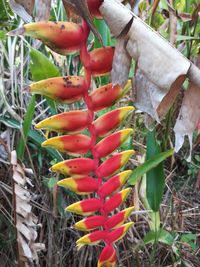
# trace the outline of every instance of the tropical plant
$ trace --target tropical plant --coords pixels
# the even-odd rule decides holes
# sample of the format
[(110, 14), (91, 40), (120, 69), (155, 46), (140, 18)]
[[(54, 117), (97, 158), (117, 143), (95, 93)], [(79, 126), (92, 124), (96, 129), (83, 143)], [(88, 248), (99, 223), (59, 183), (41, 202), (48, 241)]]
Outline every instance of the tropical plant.
[[(78, 250), (87, 245), (100, 243), (100, 249), (104, 245), (99, 255), (98, 267), (115, 266), (116, 260), (122, 252), (120, 245), (125, 245), (123, 240), (118, 247), (114, 244), (124, 236), (130, 227), (129, 235), (125, 242), (129, 239), (132, 231), (137, 233), (129, 217), (133, 211), (133, 201), (128, 206), (124, 203), (130, 192), (135, 193), (137, 198), (137, 190), (141, 192), (140, 199), (148, 218), (146, 222), (148, 226), (144, 233), (134, 249), (143, 248), (148, 244), (153, 244), (150, 250), (149, 263), (154, 266), (156, 259), (156, 245), (164, 244), (172, 247), (174, 257), (178, 262), (182, 255), (178, 250), (180, 246), (176, 239), (180, 235), (172, 232), (164, 225), (161, 203), (164, 194), (165, 176), (162, 161), (173, 154), (173, 149), (163, 152), (168, 146), (170, 125), (172, 117), (172, 109), (168, 115), (165, 136), (162, 138), (162, 132), (147, 132), (146, 161), (142, 164), (143, 160), (139, 160), (140, 165), (133, 170), (126, 170), (125, 166), (134, 153), (132, 142), (132, 134), (140, 135), (140, 122), (136, 132), (127, 124), (123, 127), (127, 118), (134, 110), (129, 91), (132, 83), (127, 79), (134, 75), (133, 82), (140, 98), (136, 103), (144, 111), (148, 110), (149, 99), (146, 95), (144, 101), (140, 103), (142, 98), (139, 92), (152, 89), (152, 79), (160, 85), (155, 89), (162, 90), (163, 74), (157, 78), (157, 73), (160, 69), (155, 67), (153, 76), (149, 78), (146, 69), (149, 64), (137, 64), (131, 68), (131, 58), (137, 59), (137, 54), (131, 48), (134, 42), (139, 42), (142, 48), (139, 63), (143, 58), (146, 44), (140, 41), (143, 35), (135, 37), (134, 28), (138, 22), (144, 31), (148, 33), (149, 43), (156, 41), (152, 54), (147, 52), (149, 61), (158, 53), (163, 57), (162, 47), (161, 43), (166, 45), (165, 56), (167, 60), (171, 60), (171, 53), (177, 56), (177, 64), (180, 68), (187, 67), (187, 75), (191, 80), (191, 70), (196, 71), (195, 67), (162, 40), (126, 8), (127, 16), (123, 16), (124, 7), (116, 1), (87, 0), (87, 6), (83, 0), (70, 1), (63, 1), (68, 15), (72, 15), (74, 20), (79, 20), (76, 15), (82, 15), (82, 23), (64, 22), (63, 10), (61, 1), (55, 4), (59, 14), (58, 18), (54, 9), (51, 15), (51, 22), (43, 21), (26, 24), (18, 29), (11, 31), (9, 35), (23, 35), (29, 38), (21, 40), (27, 47), (21, 49), (21, 56), (30, 49), (30, 70), (32, 78), (35, 82), (27, 86), (28, 91), (33, 94), (29, 101), (23, 121), (7, 103), (6, 107), (11, 116), (15, 115), (16, 120), (11, 120), (7, 117), (1, 115), (0, 122), (21, 131), (21, 135), (16, 148), (18, 160), (26, 161), (25, 154), (30, 150), (35, 152), (34, 156), (39, 164), (36, 185), (40, 186), (41, 173), (46, 171), (46, 162), (50, 161), (51, 171), (57, 173), (41, 179), (44, 186), (48, 191), (53, 200), (52, 225), (60, 219), (69, 225), (68, 219), (72, 220), (74, 227), (78, 230), (89, 233), (80, 238), (76, 242)], [(36, 117), (35, 122), (39, 117), (44, 119), (35, 125), (33, 121), (35, 106), (38, 110), (38, 98), (43, 104), (45, 116), (41, 115)], [(160, 20), (156, 21), (155, 11), (158, 7), (159, 1), (155, 1), (150, 22), (156, 28), (162, 24)], [(167, 109), (158, 109), (159, 100), (149, 114), (158, 119)], [(37, 39), (50, 48), (41, 47), (42, 53), (31, 47), (33, 37)], [(116, 42), (110, 35), (104, 21), (95, 20), (101, 18), (102, 13), (117, 39), (115, 48), (111, 46)], [(119, 12), (121, 24), (116, 27), (116, 17), (112, 11), (115, 7)], [(168, 84), (166, 90), (161, 98), (170, 90), (174, 91), (173, 78)], [(63, 55), (61, 62), (68, 62), (67, 76), (65, 66), (59, 61), (58, 54)], [(44, 54), (50, 58), (54, 58), (61, 68), (56, 67)], [(51, 254), (51, 243), (48, 239), (48, 258)], [(68, 205), (63, 213), (62, 202), (66, 200)], [(142, 13), (145, 9), (144, 0), (139, 6)], [(78, 252), (84, 255), (84, 251), (93, 251), (89, 247)], [(112, 83), (108, 83), (110, 79), (107, 75), (112, 70)], [(199, 115), (194, 118), (191, 134), (195, 125)], [(131, 186), (136, 186), (133, 190), (126, 188), (126, 182)], [(48, 7), (44, 18), (49, 18), (50, 11)], [(74, 224), (74, 219), (80, 219), (80, 215), (86, 217)], [(130, 266), (127, 252), (123, 250), (126, 255), (127, 264)], [(95, 34), (94, 40), (90, 34), (90, 29)], [(39, 132), (30, 129), (33, 124)], [(195, 245), (196, 239), (193, 237), (191, 244)], [(64, 188), (57, 192), (57, 185)], [(47, 151), (44, 157), (45, 149), (39, 147), (40, 143)], [(7, 46), (0, 43), (6, 52)], [(73, 217), (68, 212), (74, 213), (78, 215)], [(38, 163), (30, 161), (33, 167)], [(130, 159), (138, 165), (138, 160)], [(137, 200), (133, 199), (138, 210)], [(61, 227), (57, 225), (56, 230), (60, 231)], [(22, 4), (27, 8), (29, 2)], [(183, 65), (179, 64), (181, 60), (185, 61)], [(30, 13), (34, 12), (32, 4)], [(98, 8), (102, 5), (101, 14)], [(33, 40), (34, 46), (39, 44)], [(32, 258), (37, 259), (34, 252)], [(64, 257), (61, 255), (60, 265)], [(43, 95), (44, 100), (39, 96), (34, 95)], [(17, 230), (17, 220), (14, 226)], [(28, 256), (19, 254), (22, 258)], [(92, 264), (97, 259), (93, 257)], [(13, 190), (14, 198), (17, 193)], [(50, 265), (55, 263), (53, 258)], [(35, 13), (39, 12), (38, 6)], [(76, 230), (76, 235), (81, 236)], [(58, 249), (55, 245), (54, 252)], [(2, 91), (2, 97), (6, 99)], [(28, 244), (25, 239), (24, 245)], [(133, 1), (122, 1), (126, 3)], [(129, 21), (130, 16), (134, 17)], [(123, 210), (119, 209), (120, 204)], [(57, 217), (56, 208), (59, 214)], [(134, 256), (131, 261), (135, 261)]]

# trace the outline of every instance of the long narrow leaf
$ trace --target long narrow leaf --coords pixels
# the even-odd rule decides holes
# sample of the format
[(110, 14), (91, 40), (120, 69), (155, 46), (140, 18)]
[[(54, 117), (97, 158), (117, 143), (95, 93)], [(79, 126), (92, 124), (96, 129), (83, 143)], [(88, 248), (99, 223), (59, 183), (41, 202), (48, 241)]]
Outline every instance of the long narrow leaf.
[[(146, 176), (147, 178), (146, 193), (148, 202), (152, 210), (155, 212), (159, 210), (159, 207), (162, 200), (164, 189), (165, 183), (164, 170), (163, 163), (161, 162), (155, 167), (148, 171)], [(146, 159), (149, 160), (153, 157), (159, 154), (161, 151), (159, 144), (157, 142), (154, 131), (149, 131), (147, 135), (147, 150)]]
[(31, 127), (33, 117), (35, 108), (35, 96), (32, 96), (28, 106), (27, 109), (27, 111), (25, 115), (22, 130), (22, 134), (17, 147), (17, 155), (20, 160), (23, 160), (24, 156), (24, 152), (27, 139), (28, 134)]
[(172, 149), (165, 152), (160, 153), (157, 155), (153, 157), (149, 160), (148, 160), (143, 164), (138, 167), (134, 170), (133, 170), (132, 174), (129, 179), (128, 182), (130, 185), (135, 185), (135, 184), (143, 175), (156, 166), (161, 162), (172, 155), (173, 155), (174, 151), (173, 149)]

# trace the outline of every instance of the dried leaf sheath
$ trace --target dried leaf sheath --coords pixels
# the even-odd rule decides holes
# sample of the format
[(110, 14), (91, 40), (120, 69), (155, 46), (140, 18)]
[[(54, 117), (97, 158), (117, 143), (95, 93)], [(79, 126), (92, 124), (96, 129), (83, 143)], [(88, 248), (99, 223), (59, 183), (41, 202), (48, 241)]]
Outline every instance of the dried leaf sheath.
[(28, 177), (26, 177), (26, 169), (17, 162), (17, 158), (16, 151), (11, 151), (11, 162), (13, 170), (13, 188), (14, 208), (15, 224), (16, 228), (18, 251), (17, 250), (18, 258), (18, 266), (28, 266), (29, 264), (33, 264), (34, 261), (38, 262), (38, 252), (45, 249), (45, 245), (42, 243), (35, 243), (38, 235), (36, 229), (38, 226), (38, 219), (32, 211), (31, 200), (31, 196), (26, 187), (30, 181)]

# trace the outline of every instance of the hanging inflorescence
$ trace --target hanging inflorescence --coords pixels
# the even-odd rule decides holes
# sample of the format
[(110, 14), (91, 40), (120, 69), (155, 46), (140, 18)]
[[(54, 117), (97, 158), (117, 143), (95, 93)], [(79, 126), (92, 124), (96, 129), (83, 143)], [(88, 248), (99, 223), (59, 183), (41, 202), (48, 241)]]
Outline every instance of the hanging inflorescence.
[[(91, 77), (104, 75), (111, 71), (114, 52), (114, 47), (104, 47), (88, 52), (87, 47), (87, 41), (89, 33), (89, 28), (84, 20), (81, 25), (70, 22), (38, 22), (25, 25), (21, 28), (20, 33), (39, 39), (53, 50), (63, 55), (76, 52), (80, 52), (80, 57), (84, 70), (84, 76), (69, 76), (52, 78), (34, 83), (30, 85), (30, 92), (34, 94), (41, 94), (62, 103), (73, 103), (77, 101), (84, 100), (88, 110), (75, 110), (55, 115), (42, 121), (36, 125), (36, 129), (43, 129), (64, 134), (46, 140), (41, 146), (52, 147), (60, 151), (76, 157), (56, 164), (50, 170), (64, 174), (67, 178), (59, 181), (58, 185), (67, 188), (76, 193), (82, 195), (88, 195), (88, 198), (68, 206), (65, 210), (87, 217), (75, 224), (75, 228), (82, 231), (93, 231), (77, 240), (78, 247), (88, 244), (92, 244), (103, 241), (105, 245), (99, 257), (98, 266), (105, 267), (114, 266), (116, 261), (116, 252), (114, 247), (114, 243), (124, 236), (133, 223), (124, 223), (128, 216), (132, 213), (133, 207), (127, 208), (115, 214), (112, 212), (124, 202), (130, 192), (130, 187), (119, 191), (126, 182), (131, 172), (129, 169), (120, 173), (120, 170), (128, 161), (133, 152), (132, 150), (125, 151), (111, 155), (132, 134), (133, 130), (129, 129), (118, 130), (114, 132), (133, 109), (133, 107), (123, 107), (115, 109), (95, 119), (95, 112), (110, 107), (126, 94), (131, 87), (129, 81), (123, 89), (118, 85), (107, 84), (90, 92), (91, 82)], [(93, 14), (99, 16), (98, 5), (94, 6), (90, 9)], [(82, 156), (89, 152), (93, 155), (90, 159)], [(89, 131), (89, 135), (81, 133), (85, 129)], [(87, 2), (92, 5), (95, 1)]]

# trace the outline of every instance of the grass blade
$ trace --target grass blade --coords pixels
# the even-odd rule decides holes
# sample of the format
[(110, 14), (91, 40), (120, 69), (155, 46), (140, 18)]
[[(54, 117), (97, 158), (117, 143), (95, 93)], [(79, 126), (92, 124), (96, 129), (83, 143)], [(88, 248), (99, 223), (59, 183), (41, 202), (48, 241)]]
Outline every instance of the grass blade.
[(32, 96), (28, 106), (27, 109), (27, 111), (24, 118), (22, 130), (21, 137), (17, 146), (17, 153), (18, 159), (23, 160), (24, 156), (25, 147), (27, 139), (28, 134), (31, 127), (33, 117), (35, 108), (35, 96)]

